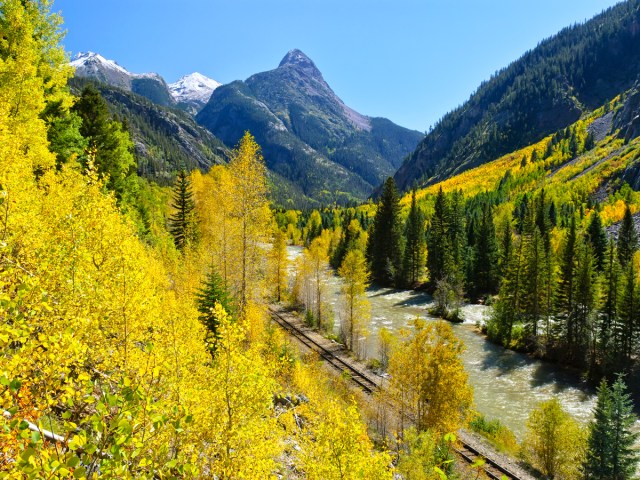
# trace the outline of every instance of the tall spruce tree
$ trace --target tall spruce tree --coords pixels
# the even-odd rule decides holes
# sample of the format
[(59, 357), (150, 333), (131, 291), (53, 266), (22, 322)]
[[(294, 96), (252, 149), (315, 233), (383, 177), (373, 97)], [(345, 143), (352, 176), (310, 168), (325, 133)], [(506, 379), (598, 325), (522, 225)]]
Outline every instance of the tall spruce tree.
[(605, 259), (607, 251), (607, 237), (600, 215), (598, 211), (594, 211), (587, 229), (586, 234), (588, 240), (592, 246), (594, 255), (596, 259), (596, 266), (599, 272), (603, 272), (605, 267)]
[(404, 251), (402, 272), (403, 282), (404, 286), (411, 287), (416, 286), (422, 279), (424, 272), (427, 255), (425, 233), (425, 220), (423, 212), (417, 204), (415, 188), (412, 192), (411, 203), (411, 207), (407, 219), (405, 227), (405, 234), (406, 242)]
[(618, 310), (618, 321), (614, 326), (614, 337), (616, 340), (614, 346), (614, 351), (616, 354), (616, 363), (615, 367), (616, 371), (623, 371), (630, 368), (635, 345), (636, 345), (637, 331), (638, 297), (638, 293), (636, 283), (636, 272), (633, 262), (629, 262), (625, 269), (626, 270), (623, 281), (623, 287)]
[(615, 344), (616, 340), (614, 334), (614, 330), (619, 321), (618, 316), (619, 291), (620, 287), (620, 270), (617, 258), (614, 241), (610, 241), (608, 247), (605, 261), (604, 284), (604, 304), (601, 309), (599, 317), (597, 348), (598, 361), (600, 365), (601, 373), (607, 375), (613, 373), (611, 370), (614, 363), (615, 353), (618, 349)]
[(448, 232), (449, 222), (449, 207), (446, 196), (440, 187), (435, 200), (434, 212), (431, 218), (428, 232), (427, 243), (427, 248), (429, 253), (427, 262), (430, 275), (430, 281), (433, 286), (446, 276), (446, 265), (450, 264), (451, 248)]
[(169, 218), (169, 231), (173, 236), (175, 245), (179, 250), (183, 250), (186, 245), (195, 238), (194, 232), (195, 224), (193, 217), (195, 206), (190, 182), (185, 170), (181, 170), (178, 174), (173, 192), (173, 202), (171, 206), (175, 211), (173, 215)]
[(473, 265), (473, 278), (474, 291), (476, 295), (484, 293), (496, 293), (497, 285), (498, 251), (494, 224), (491, 206), (488, 202), (483, 205), (479, 229), (474, 248)]
[(628, 480), (634, 478), (640, 454), (634, 447), (639, 435), (631, 430), (637, 418), (633, 413), (633, 406), (630, 396), (627, 392), (625, 384), (620, 375), (610, 389), (607, 385), (606, 380), (602, 381), (598, 389), (597, 403), (594, 409), (594, 418), (589, 427), (589, 433), (587, 453), (583, 468), (585, 480)]
[(121, 122), (112, 119), (106, 102), (98, 90), (92, 85), (88, 85), (83, 91), (80, 97), (73, 107), (73, 112), (81, 117), (80, 134), (88, 141), (87, 154), (81, 158), (81, 162), (85, 168), (89, 159), (93, 160), (94, 166), (101, 177), (107, 179), (106, 187), (115, 193), (117, 199), (121, 200), (134, 192), (137, 184), (134, 179), (136, 163), (133, 153), (133, 145), (128, 132)]
[(618, 236), (617, 246), (618, 256), (620, 263), (623, 268), (629, 263), (638, 247), (638, 236), (635, 227), (633, 217), (628, 204), (627, 203)]
[(401, 269), (402, 245), (399, 194), (395, 182), (391, 176), (385, 182), (382, 194), (375, 217), (369, 241), (368, 252), (369, 261), (371, 265), (371, 275), (374, 282), (384, 285), (396, 285)]
[(197, 306), (200, 314), (200, 320), (207, 328), (211, 335), (209, 342), (209, 347), (213, 352), (215, 349), (215, 344), (218, 334), (218, 320), (214, 313), (215, 304), (219, 303), (229, 315), (235, 315), (235, 309), (232, 297), (226, 288), (223, 279), (215, 270), (211, 269), (206, 278), (202, 286), (196, 293)]

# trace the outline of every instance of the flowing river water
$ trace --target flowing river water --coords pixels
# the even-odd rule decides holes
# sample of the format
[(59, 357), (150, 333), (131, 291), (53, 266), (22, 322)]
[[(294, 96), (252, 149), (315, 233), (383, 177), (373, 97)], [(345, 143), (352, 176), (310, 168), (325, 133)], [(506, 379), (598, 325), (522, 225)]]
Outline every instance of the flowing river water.
[[(462, 308), (465, 320), (462, 324), (452, 324), (455, 333), (467, 346), (462, 359), (474, 392), (474, 398), (477, 410), (490, 419), (498, 419), (515, 433), (522, 440), (530, 411), (541, 401), (556, 397), (573, 417), (582, 422), (589, 422), (595, 401), (595, 391), (581, 382), (578, 376), (550, 363), (534, 359), (522, 354), (506, 350), (488, 341), (477, 332), (476, 323), (482, 322), (489, 313), (490, 307), (479, 305), (466, 305)], [(378, 331), (382, 326), (396, 333), (402, 328), (409, 328), (409, 322), (417, 316), (430, 320), (436, 320), (426, 312), (433, 300), (426, 293), (372, 287), (366, 292), (371, 305), (371, 319), (368, 329), (366, 356), (370, 358), (378, 358)], [(340, 327), (340, 294), (341, 279), (331, 274), (327, 283), (327, 299), (334, 309), (334, 327), (337, 334)], [(301, 247), (288, 247), (291, 261), (301, 254)]]

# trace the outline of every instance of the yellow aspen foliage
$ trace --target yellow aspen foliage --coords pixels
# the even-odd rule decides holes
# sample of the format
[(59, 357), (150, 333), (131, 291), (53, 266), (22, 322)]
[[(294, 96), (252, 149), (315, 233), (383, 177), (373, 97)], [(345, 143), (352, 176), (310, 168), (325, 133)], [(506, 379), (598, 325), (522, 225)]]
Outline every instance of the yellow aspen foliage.
[(302, 444), (301, 465), (308, 480), (392, 479), (393, 475), (391, 467), (391, 459), (388, 454), (374, 452), (372, 443), (368, 436), (355, 404), (350, 405), (346, 409), (336, 402), (327, 402), (324, 406), (324, 410), (317, 422), (310, 430), (309, 435), (303, 436)]
[(249, 132), (246, 132), (236, 148), (232, 151), (229, 169), (233, 182), (231, 217), (238, 220), (239, 224), (237, 241), (241, 250), (240, 261), (238, 300), (242, 311), (249, 300), (256, 300), (261, 292), (256, 288), (259, 284), (255, 280), (261, 264), (260, 260), (263, 252), (261, 245), (266, 242), (271, 220), (271, 215), (267, 198), (266, 169), (259, 146)]
[(586, 432), (562, 407), (558, 400), (554, 398), (539, 404), (530, 414), (527, 424), (527, 431), (525, 439), (522, 445), (522, 455), (529, 463), (549, 478), (564, 480), (579, 478), (586, 450)]
[(247, 334), (239, 322), (232, 322), (222, 307), (218, 303), (215, 308), (215, 314), (218, 318), (220, 333), (214, 361), (209, 376), (211, 383), (217, 384), (217, 396), (210, 398), (203, 408), (209, 410), (202, 440), (202, 446), (207, 463), (208, 473), (217, 475), (220, 479), (243, 479), (268, 478), (275, 467), (274, 457), (278, 452), (278, 446), (275, 425), (275, 420), (271, 414), (271, 392), (275, 391), (275, 382), (267, 367), (261, 360), (255, 345), (246, 350), (242, 347)]
[(389, 372), (391, 376), (390, 391), (403, 408), (401, 414), (409, 417), (420, 430), (430, 429), (439, 434), (455, 431), (467, 422), (472, 404), (472, 390), (468, 383), (468, 376), (460, 359), (460, 355), (464, 347), (462, 343), (454, 334), (450, 325), (443, 321), (427, 322), (417, 318), (413, 323), (415, 333), (406, 339), (396, 348), (389, 361)]
[(359, 358), (363, 358), (367, 354), (359, 344), (359, 339), (366, 334), (366, 325), (370, 317), (370, 305), (365, 293), (369, 283), (369, 273), (363, 252), (359, 250), (350, 250), (346, 255), (338, 271), (344, 282), (342, 287), (343, 301), (343, 314), (341, 318), (341, 332), (348, 348)]
[(279, 229), (275, 226), (274, 231), (272, 246), (268, 256), (269, 264), (269, 274), (268, 283), (270, 290), (270, 296), (274, 301), (279, 302), (283, 301), (287, 294), (288, 280), (288, 264), (287, 241), (287, 234)]

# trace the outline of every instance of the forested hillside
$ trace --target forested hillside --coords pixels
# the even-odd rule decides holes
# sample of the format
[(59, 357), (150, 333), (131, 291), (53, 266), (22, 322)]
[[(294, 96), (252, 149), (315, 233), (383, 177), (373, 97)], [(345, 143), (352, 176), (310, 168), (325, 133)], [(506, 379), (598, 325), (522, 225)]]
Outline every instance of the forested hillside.
[(548, 135), (577, 121), (582, 115), (595, 109), (631, 87), (638, 77), (640, 70), (640, 50), (638, 46), (640, 35), (640, 1), (630, 0), (616, 5), (586, 23), (566, 28), (556, 35), (546, 40), (482, 84), (468, 101), (442, 118), (399, 169), (394, 178), (401, 189), (406, 190), (416, 182), (420, 185), (434, 184), (456, 174), (538, 141)]
[[(133, 93), (105, 84), (95, 84), (106, 101), (112, 114), (125, 121), (131, 133), (134, 145), (138, 174), (164, 185), (171, 183), (177, 171), (184, 168), (190, 171), (196, 168), (206, 171), (213, 165), (226, 162), (228, 148), (207, 130), (197, 124), (189, 114), (180, 111), (159, 106), (147, 99)], [(80, 96), (84, 88), (93, 82), (83, 78), (74, 78), (70, 83), (73, 94)]]

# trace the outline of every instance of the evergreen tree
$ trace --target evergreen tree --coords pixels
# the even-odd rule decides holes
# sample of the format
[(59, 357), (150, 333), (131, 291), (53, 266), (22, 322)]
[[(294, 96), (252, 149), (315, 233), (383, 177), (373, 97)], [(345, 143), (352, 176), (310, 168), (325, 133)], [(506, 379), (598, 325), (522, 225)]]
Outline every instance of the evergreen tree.
[(371, 272), (372, 280), (383, 285), (395, 285), (401, 270), (402, 247), (399, 194), (394, 180), (390, 176), (385, 183), (372, 228), (369, 243), (368, 255), (371, 266)]
[(639, 459), (639, 452), (634, 448), (634, 444), (638, 438), (638, 434), (631, 431), (637, 417), (633, 413), (633, 406), (630, 396), (627, 392), (625, 384), (620, 375), (610, 389), (604, 379), (599, 387), (597, 401), (594, 411), (594, 418), (589, 427), (588, 449), (583, 468), (585, 479), (590, 480), (626, 480), (634, 478)]
[(222, 278), (215, 270), (211, 269), (201, 287), (196, 293), (197, 307), (200, 314), (200, 319), (207, 328), (211, 335), (211, 339), (208, 344), (213, 351), (215, 348), (215, 342), (218, 336), (218, 318), (214, 313), (216, 303), (219, 303), (231, 317), (235, 312), (233, 300), (225, 286)]
[(619, 261), (622, 267), (626, 267), (631, 260), (638, 247), (638, 238), (634, 223), (633, 217), (628, 204), (627, 203), (618, 236), (617, 247)]
[(473, 284), (476, 295), (482, 293), (495, 293), (497, 286), (497, 279), (498, 255), (496, 238), (492, 210), (490, 204), (485, 203), (482, 210), (482, 215), (478, 235), (474, 249), (474, 253)]
[(636, 284), (636, 274), (633, 262), (629, 262), (626, 268), (624, 279), (624, 284), (618, 311), (618, 321), (614, 325), (614, 349), (616, 361), (616, 371), (622, 371), (629, 368), (636, 342), (637, 331), (638, 295)]
[(598, 360), (600, 363), (602, 372), (606, 375), (612, 373), (610, 369), (615, 357), (615, 352), (620, 348), (615, 345), (616, 341), (614, 334), (614, 329), (618, 322), (619, 285), (620, 273), (614, 242), (610, 241), (607, 249), (604, 278), (604, 304), (599, 315), (599, 319), (597, 349)]
[(448, 235), (449, 217), (449, 208), (447, 200), (441, 188), (440, 188), (435, 199), (434, 212), (431, 219), (428, 234), (427, 249), (429, 253), (427, 260), (431, 283), (434, 285), (446, 276), (446, 265), (451, 261), (447, 259), (451, 254), (450, 243)]
[(114, 191), (117, 198), (121, 200), (134, 193), (136, 188), (135, 175), (136, 162), (132, 152), (133, 145), (128, 132), (118, 120), (112, 120), (105, 100), (94, 86), (90, 84), (83, 91), (81, 96), (73, 107), (73, 112), (77, 113), (83, 121), (80, 127), (80, 133), (88, 142), (87, 155), (81, 158), (84, 167), (87, 167), (89, 159), (93, 161), (99, 175), (107, 180), (106, 185), (108, 189)]
[(504, 278), (507, 272), (512, 253), (513, 245), (513, 231), (511, 219), (507, 219), (504, 223), (500, 238), (500, 245), (498, 263), (498, 274), (499, 278)]
[(573, 311), (574, 305), (575, 271), (577, 262), (576, 247), (576, 224), (575, 217), (572, 215), (570, 225), (560, 254), (559, 267), (559, 277), (556, 292), (556, 310), (561, 329), (565, 335), (568, 329), (568, 323), (571, 321), (569, 317)]
[(425, 231), (425, 222), (424, 215), (421, 210), (416, 201), (416, 192), (414, 188), (412, 192), (411, 207), (406, 221), (405, 232), (406, 243), (404, 251), (403, 262), (403, 284), (409, 287), (416, 286), (422, 279), (424, 272), (427, 254), (426, 248)]
[(592, 215), (591, 220), (587, 228), (586, 235), (589, 242), (591, 243), (596, 261), (596, 266), (599, 272), (604, 271), (606, 251), (607, 249), (607, 238), (605, 230), (603, 226), (601, 218), (598, 212), (594, 211)]
[(596, 280), (595, 261), (589, 244), (583, 244), (577, 255), (578, 259), (575, 282), (575, 302), (573, 310), (569, 315), (565, 337), (566, 341), (568, 359), (581, 365), (585, 359), (588, 346), (590, 342), (589, 336), (595, 310), (596, 298)]
[(179, 250), (183, 250), (187, 243), (194, 240), (194, 232), (195, 224), (193, 216), (195, 205), (191, 185), (185, 170), (181, 170), (178, 174), (174, 188), (173, 195), (173, 202), (171, 206), (176, 211), (169, 219), (169, 232), (173, 235), (175, 245)]

